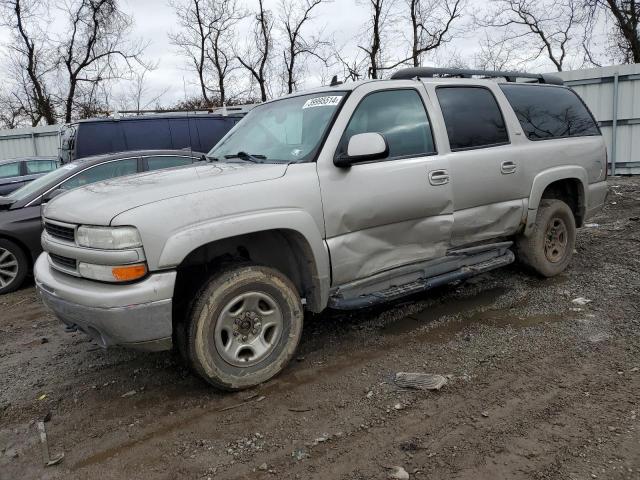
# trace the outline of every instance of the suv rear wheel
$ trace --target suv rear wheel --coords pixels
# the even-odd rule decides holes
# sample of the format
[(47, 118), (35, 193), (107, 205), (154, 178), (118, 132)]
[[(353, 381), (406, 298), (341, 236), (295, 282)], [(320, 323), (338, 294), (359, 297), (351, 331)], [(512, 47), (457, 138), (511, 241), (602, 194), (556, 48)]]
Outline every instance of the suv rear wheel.
[(26, 255), (20, 247), (12, 241), (4, 239), (0, 239), (0, 295), (12, 292), (19, 288), (23, 283), (28, 271), (29, 267), (28, 261)]
[(190, 312), (187, 343), (187, 354), (192, 366), (203, 378), (216, 387), (226, 390), (238, 390), (254, 386), (268, 380), (280, 372), (290, 360), (296, 349), (302, 332), (303, 314), (300, 298), (296, 289), (289, 279), (274, 269), (255, 265), (245, 265), (226, 269), (215, 275), (201, 291)]
[(566, 269), (572, 257), (575, 245), (576, 231), (575, 219), (570, 208), (565, 202), (555, 199), (543, 199), (539, 205), (533, 231), (528, 237), (522, 236), (517, 239), (516, 243), (519, 261), (542, 276), (549, 277), (557, 275)]

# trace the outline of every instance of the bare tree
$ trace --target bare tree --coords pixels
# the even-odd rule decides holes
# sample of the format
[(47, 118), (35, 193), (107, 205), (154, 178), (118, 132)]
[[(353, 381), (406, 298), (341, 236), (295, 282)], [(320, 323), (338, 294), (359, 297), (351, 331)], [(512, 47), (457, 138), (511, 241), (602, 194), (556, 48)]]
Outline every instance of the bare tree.
[(359, 45), (359, 48), (367, 54), (369, 66), (368, 69), (368, 76), (373, 79), (381, 78), (384, 62), (382, 49), (384, 36), (390, 20), (390, 16), (395, 0), (365, 0), (370, 9), (370, 17), (367, 35), (367, 45)]
[(485, 37), (479, 43), (480, 48), (474, 59), (474, 68), (482, 70), (507, 71), (518, 70), (519, 68), (517, 48), (503, 37), (501, 38), (493, 38), (485, 31)]
[(256, 82), (258, 86), (260, 94), (260, 99), (265, 102), (268, 98), (268, 76), (269, 64), (272, 55), (273, 39), (273, 32), (274, 21), (272, 13), (264, 8), (264, 0), (258, 0), (258, 11), (255, 15), (253, 31), (253, 40), (243, 55), (237, 55), (237, 59), (246, 70), (250, 73), (252, 80)]
[(94, 90), (93, 86), (125, 77), (131, 71), (133, 64), (143, 65), (142, 55), (146, 45), (129, 43), (127, 36), (132, 27), (132, 19), (119, 9), (117, 0), (78, 0), (65, 6), (63, 10), (67, 17), (68, 25), (68, 34), (59, 41), (58, 49), (60, 61), (64, 68), (67, 84), (66, 93), (63, 98), (64, 114), (65, 123), (71, 121), (77, 94), (83, 85), (90, 91)]
[(414, 67), (420, 66), (422, 56), (451, 41), (457, 32), (453, 30), (454, 23), (461, 17), (464, 4), (463, 0), (405, 0), (408, 9), (411, 22), (411, 60)]
[(479, 25), (492, 29), (500, 29), (503, 34), (499, 42), (511, 44), (509, 48), (520, 50), (524, 62), (533, 61), (545, 55), (552, 63), (558, 71), (562, 71), (565, 67), (571, 53), (577, 51), (582, 44), (581, 40), (584, 36), (584, 26), (586, 19), (586, 11), (583, 3), (579, 0), (491, 0), (492, 7), (489, 13), (478, 19)]
[(53, 69), (47, 46), (50, 41), (46, 33), (38, 26), (43, 20), (43, 12), (41, 12), (41, 2), (25, 0), (1, 0), (0, 7), (2, 9), (3, 25), (8, 28), (11, 34), (11, 41), (8, 45), (12, 64), (11, 68), (16, 84), (16, 88), (23, 96), (14, 96), (14, 100), (22, 104), (21, 110), (29, 116), (34, 127), (42, 120), (51, 125), (56, 123), (54, 98), (47, 88), (46, 77)]
[(586, 0), (590, 10), (590, 18), (594, 18), (600, 11), (612, 16), (617, 30), (612, 36), (615, 49), (614, 56), (620, 59), (626, 63), (640, 63), (640, 3), (636, 0)]
[(303, 28), (313, 19), (312, 14), (314, 9), (327, 0), (304, 0), (302, 3), (298, 0), (281, 0), (280, 7), (280, 18), (286, 38), (286, 47), (283, 53), (286, 79), (286, 89), (287, 93), (291, 93), (295, 90), (297, 82), (297, 73), (298, 61), (310, 56), (315, 57), (325, 64), (327, 63), (327, 59), (320, 54), (320, 48), (328, 43), (318, 38), (306, 37), (303, 33)]
[(235, 26), (245, 15), (244, 11), (239, 5), (237, 0), (189, 0), (186, 4), (173, 0), (170, 3), (176, 14), (180, 28), (179, 32), (170, 34), (171, 41), (183, 53), (188, 57), (197, 73), (200, 90), (205, 103), (210, 106), (216, 103), (225, 104), (229, 98), (228, 87), (229, 75), (237, 66), (233, 52), (233, 46), (235, 39)]

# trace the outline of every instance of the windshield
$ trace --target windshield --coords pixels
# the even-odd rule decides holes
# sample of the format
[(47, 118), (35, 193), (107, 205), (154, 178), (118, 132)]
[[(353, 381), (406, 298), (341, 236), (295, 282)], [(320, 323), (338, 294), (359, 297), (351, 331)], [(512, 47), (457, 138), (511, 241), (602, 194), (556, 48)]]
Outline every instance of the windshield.
[(67, 164), (40, 177), (28, 183), (24, 186), (10, 193), (7, 197), (16, 201), (20, 201), (43, 189), (54, 185), (59, 180), (65, 177), (71, 170), (75, 170), (79, 166), (76, 164)]
[(208, 157), (218, 160), (237, 158), (247, 161), (262, 162), (304, 162), (313, 158), (326, 131), (347, 92), (326, 92), (287, 98), (256, 107), (242, 120), (209, 152)]

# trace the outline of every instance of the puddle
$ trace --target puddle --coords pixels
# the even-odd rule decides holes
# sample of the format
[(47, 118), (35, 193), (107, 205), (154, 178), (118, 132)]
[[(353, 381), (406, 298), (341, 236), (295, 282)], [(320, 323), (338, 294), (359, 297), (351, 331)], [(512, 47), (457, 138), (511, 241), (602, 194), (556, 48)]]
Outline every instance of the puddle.
[(453, 319), (417, 335), (418, 339), (431, 343), (446, 343), (452, 340), (459, 334), (467, 329), (482, 325), (499, 328), (524, 328), (543, 324), (559, 322), (570, 318), (565, 314), (549, 314), (527, 315), (518, 314), (511, 308), (502, 309), (476, 310), (492, 305), (505, 290), (500, 288), (495, 288), (465, 299), (449, 301), (429, 308), (385, 325), (382, 329), (382, 334), (394, 336), (403, 335), (436, 322), (444, 317), (462, 314), (462, 318)]

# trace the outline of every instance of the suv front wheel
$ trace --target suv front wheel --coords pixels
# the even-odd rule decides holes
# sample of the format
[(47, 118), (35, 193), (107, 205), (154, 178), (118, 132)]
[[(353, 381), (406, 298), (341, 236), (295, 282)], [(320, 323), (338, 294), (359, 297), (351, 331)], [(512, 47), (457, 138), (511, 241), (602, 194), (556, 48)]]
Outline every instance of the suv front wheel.
[(543, 199), (540, 203), (532, 233), (528, 237), (520, 236), (516, 242), (517, 252), (519, 261), (540, 275), (547, 277), (552, 277), (564, 271), (570, 262), (574, 251), (576, 235), (576, 228), (574, 216), (570, 208), (565, 202), (555, 199)]
[(225, 269), (214, 276), (199, 294), (191, 310), (189, 320), (187, 348), (188, 357), (195, 370), (212, 385), (225, 390), (238, 390), (254, 386), (270, 379), (284, 368), (295, 352), (301, 335), (303, 323), (303, 312), (299, 295), (295, 287), (287, 277), (271, 268), (254, 265), (244, 265)]

